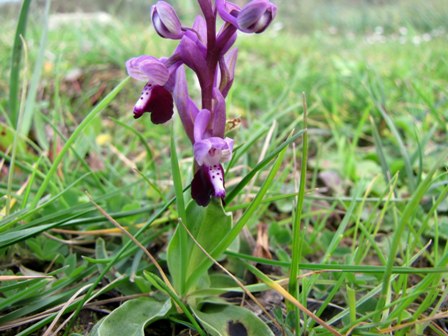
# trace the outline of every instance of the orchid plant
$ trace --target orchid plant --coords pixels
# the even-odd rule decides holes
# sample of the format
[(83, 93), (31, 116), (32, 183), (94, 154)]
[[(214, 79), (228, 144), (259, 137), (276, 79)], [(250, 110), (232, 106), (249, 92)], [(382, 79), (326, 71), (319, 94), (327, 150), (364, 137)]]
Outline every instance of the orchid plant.
[[(267, 0), (253, 0), (241, 8), (236, 4), (225, 0), (198, 0), (202, 15), (197, 16), (191, 28), (182, 24), (173, 7), (167, 2), (159, 1), (152, 7), (151, 18), (155, 30), (162, 38), (180, 41), (172, 55), (158, 59), (152, 56), (144, 55), (129, 59), (126, 63), (127, 72), (132, 78), (145, 82), (142, 92), (133, 109), (134, 118), (138, 119), (148, 112), (153, 124), (163, 124), (173, 118), (175, 106), (185, 131), (192, 144), (194, 156), (194, 175), (191, 185), (192, 200), (184, 210), (182, 186), (176, 190), (176, 197), (183, 200), (177, 203), (182, 221), (171, 238), (167, 251), (167, 264), (172, 282), (167, 285), (166, 291), (186, 315), (199, 333), (204, 333), (197, 321), (211, 334), (225, 335), (218, 330), (228, 330), (227, 321), (240, 323), (253, 335), (272, 335), (270, 329), (249, 311), (237, 306), (215, 306), (206, 310), (201, 304), (201, 297), (197, 293), (211, 285), (206, 271), (213, 263), (208, 257), (218, 258), (233, 242), (243, 225), (233, 227), (231, 214), (224, 212), (223, 201), (226, 195), (223, 164), (231, 159), (234, 145), (234, 140), (226, 136), (226, 98), (233, 84), (238, 51), (233, 46), (236, 40), (238, 30), (247, 33), (261, 33), (269, 26), (276, 14), (276, 6)], [(149, 297), (142, 301), (128, 303), (118, 309), (116, 315), (121, 316), (120, 310), (128, 310), (127, 316), (142, 309), (142, 305), (151, 311), (144, 323), (148, 323), (153, 318), (167, 315), (172, 310), (169, 300), (164, 303), (154, 302)], [(186, 73), (188, 67), (196, 75), (200, 88), (201, 99), (198, 103), (190, 96)], [(99, 327), (98, 334), (113, 335), (120, 320), (112, 313)], [(145, 277), (155, 286), (160, 289), (164, 287), (154, 274), (145, 273)], [(223, 21), (222, 26), (217, 30), (218, 17)]]
[[(235, 42), (238, 30), (247, 33), (261, 33), (269, 26), (276, 14), (276, 7), (267, 0), (253, 0), (242, 8), (226, 0), (217, 0), (214, 5), (211, 0), (197, 0), (203, 15), (196, 17), (192, 27), (182, 25), (173, 7), (165, 1), (159, 1), (152, 7), (151, 16), (154, 28), (162, 38), (179, 40), (178, 46), (170, 57), (157, 59), (151, 56), (144, 55), (133, 58), (126, 62), (127, 73), (135, 79), (146, 82), (142, 92), (134, 107), (134, 118), (140, 118), (146, 112), (150, 113), (153, 124), (162, 124), (172, 119), (175, 104), (184, 128), (193, 146), (195, 162), (195, 173), (191, 186), (191, 196), (200, 206), (207, 206), (212, 197), (224, 199), (226, 193), (225, 188), (223, 164), (232, 158), (233, 140), (225, 136), (226, 116), (226, 104), (225, 99), (233, 83), (238, 49), (232, 47)], [(201, 104), (200, 108), (189, 95), (185, 71), (185, 65), (196, 74), (200, 86), (201, 96)], [(218, 16), (225, 22), (217, 32), (216, 25)]]

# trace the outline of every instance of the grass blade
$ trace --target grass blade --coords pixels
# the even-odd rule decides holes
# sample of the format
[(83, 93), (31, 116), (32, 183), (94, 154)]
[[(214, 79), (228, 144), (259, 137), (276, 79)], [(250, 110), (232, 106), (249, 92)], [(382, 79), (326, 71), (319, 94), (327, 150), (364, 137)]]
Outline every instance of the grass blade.
[(304, 130), (301, 130), (286, 140), (272, 152), (263, 160), (256, 165), (253, 170), (248, 173), (229, 193), (226, 198), (225, 203), (228, 204), (231, 202), (259, 171), (269, 164), (282, 150), (297, 139), (303, 134)]
[(10, 114), (9, 116), (10, 120), (10, 124), (14, 127), (16, 126), (18, 121), (19, 107), (19, 93), (20, 71), (20, 65), (22, 57), (22, 51), (23, 47), (22, 38), (24, 38), (26, 31), (27, 21), (31, 0), (23, 0), (21, 8), (13, 45), (11, 60), (11, 67), (9, 89), (9, 100)]
[(27, 135), (31, 127), (33, 116), (36, 110), (35, 105), (35, 101), (38, 88), (43, 68), (44, 61), (48, 35), (48, 21), (50, 10), (51, 0), (47, 0), (45, 6), (43, 19), (43, 23), (42, 25), (43, 29), (37, 56), (34, 67), (34, 69), (27, 96), (24, 108), (23, 117), (22, 121), (18, 127), (18, 133), (23, 136)]
[[(299, 189), (296, 201), (296, 209), (293, 218), (293, 226), (292, 257), (290, 269), (288, 291), (294, 298), (298, 299), (298, 283), (299, 263), (301, 256), (301, 244), (302, 240), (301, 233), (301, 223), (305, 193), (306, 177), (307, 169), (308, 147), (307, 116), (307, 108), (305, 95), (303, 93), (304, 119), (304, 128), (302, 148), (302, 157), (300, 175), (300, 180)], [(295, 311), (297, 316), (299, 316), (299, 309), (292, 304), (288, 304), (289, 311)], [(296, 320), (296, 331), (299, 335), (300, 322), (298, 317)]]
[(382, 282), (382, 289), (380, 298), (378, 302), (376, 311), (378, 312), (375, 318), (376, 321), (379, 321), (382, 312), (386, 304), (386, 298), (391, 284), (390, 283), (393, 265), (400, 245), (400, 239), (401, 239), (406, 226), (409, 225), (412, 217), (419, 207), (419, 203), (431, 184), (433, 176), (438, 168), (439, 165), (435, 165), (428, 174), (426, 178), (418, 187), (413, 196), (405, 208), (397, 228), (395, 229), (391, 246), (387, 260), (386, 268)]

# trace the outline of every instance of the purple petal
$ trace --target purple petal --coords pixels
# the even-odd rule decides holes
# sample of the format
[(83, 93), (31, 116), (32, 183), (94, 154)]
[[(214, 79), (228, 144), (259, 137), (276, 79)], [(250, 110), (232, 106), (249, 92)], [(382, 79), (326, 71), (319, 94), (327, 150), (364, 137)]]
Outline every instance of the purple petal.
[(235, 70), (236, 60), (237, 62), (238, 49), (234, 48), (227, 53), (220, 61), (219, 66), (220, 64), (221, 79), (220, 86), (220, 90), (223, 96), (226, 97), (233, 83)]
[(276, 6), (271, 3), (267, 0), (254, 0), (249, 3), (243, 7), (237, 18), (238, 29), (244, 32), (249, 33), (260, 33), (264, 31), (269, 25), (275, 16), (276, 14)]
[(192, 29), (197, 33), (198, 37), (203, 44), (206, 45), (207, 41), (207, 31), (205, 19), (201, 16), (197, 16), (193, 24)]
[(213, 104), (213, 125), (212, 127), (214, 136), (223, 138), (224, 137), (226, 122), (226, 105), (225, 100), (223, 96), (219, 90), (216, 87), (213, 92), (214, 97)]
[(156, 5), (153, 6), (151, 14), (153, 25), (156, 31), (160, 36), (164, 38), (175, 39), (180, 39), (183, 35), (181, 23), (178, 17), (174, 8), (169, 4), (163, 1), (158, 1)]
[(186, 31), (182, 39), (175, 52), (182, 60), (186, 65), (196, 72), (200, 81), (205, 80), (208, 76), (208, 71), (206, 59), (206, 55), (207, 51), (206, 48), (195, 33), (191, 31)]
[(185, 130), (192, 143), (194, 141), (194, 125), (193, 123), (199, 111), (196, 105), (189, 96), (186, 78), (185, 74), (185, 70), (183, 66), (181, 66), (176, 73), (175, 85), (173, 94), (176, 106), (181, 120)]
[(224, 21), (229, 23), (237, 27), (237, 21), (236, 19), (240, 11), (240, 7), (233, 3), (225, 0), (216, 0), (216, 7), (219, 15)]
[(152, 86), (148, 83), (144, 88), (141, 96), (137, 102), (134, 107), (134, 118), (137, 119), (141, 117), (143, 113), (147, 112), (151, 112), (151, 121), (155, 124), (159, 124), (164, 123), (171, 119), (173, 112), (173, 99), (171, 93), (162, 86)]
[(204, 164), (209, 166), (213, 166), (230, 160), (232, 156), (233, 144), (233, 140), (229, 138), (224, 139), (217, 137), (212, 137), (195, 142), (194, 147), (194, 154), (196, 162), (200, 165)]
[(217, 38), (217, 48), (219, 51), (220, 55), (224, 55), (234, 44), (236, 40), (237, 36), (237, 27), (231, 24), (225, 24), (219, 32)]
[(136, 57), (130, 59), (126, 62), (126, 66), (128, 74), (135, 79), (147, 82), (152, 85), (164, 85), (167, 81), (169, 77), (169, 71), (165, 64), (156, 58), (151, 56), (144, 55)]
[(210, 119), (211, 115), (210, 111), (206, 109), (202, 109), (197, 115), (194, 121), (194, 138), (195, 142), (197, 142), (203, 139), (206, 133)]
[(211, 142), (206, 140), (202, 140), (197, 142), (194, 144), (194, 156), (197, 163), (201, 166), (204, 164), (204, 161), (208, 155), (210, 150), (212, 146)]

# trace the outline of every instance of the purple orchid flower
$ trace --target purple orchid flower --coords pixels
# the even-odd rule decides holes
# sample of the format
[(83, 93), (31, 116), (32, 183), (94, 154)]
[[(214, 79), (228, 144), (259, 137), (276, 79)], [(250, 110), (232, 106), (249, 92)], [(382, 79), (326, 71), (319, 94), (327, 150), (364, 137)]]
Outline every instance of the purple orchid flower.
[(254, 0), (246, 4), (241, 10), (237, 5), (225, 0), (216, 0), (217, 10), (222, 19), (232, 25), (236, 28), (246, 33), (261, 33), (268, 27), (276, 15), (276, 6), (267, 0)]
[[(226, 114), (225, 99), (233, 83), (237, 52), (236, 48), (232, 48), (237, 36), (237, 30), (248, 33), (261, 33), (269, 26), (276, 14), (276, 7), (267, 0), (252, 0), (242, 8), (229, 1), (223, 0), (198, 0), (203, 16), (197, 16), (191, 29), (182, 25), (173, 7), (165, 1), (159, 1), (152, 7), (151, 18), (156, 31), (162, 38), (181, 40), (171, 57), (158, 59), (147, 55), (132, 58), (126, 62), (128, 74), (135, 79), (146, 82), (140, 97), (134, 107), (134, 117), (139, 118), (146, 112), (150, 113), (152, 122), (156, 124), (165, 123), (171, 119), (175, 104), (187, 135), (192, 143), (195, 161), (195, 172), (191, 187), (192, 198), (201, 206), (206, 206), (213, 197), (224, 199), (225, 195), (225, 185), (223, 164), (232, 158), (233, 140), (225, 136)], [(201, 108), (199, 108), (189, 94), (185, 71), (185, 66), (192, 70), (198, 79), (201, 90)], [(217, 33), (216, 28), (217, 14), (224, 20), (224, 24)]]
[(209, 202), (212, 196), (221, 198), (225, 198), (224, 171), (221, 164), (230, 160), (232, 155), (233, 145), (233, 140), (227, 137), (225, 138), (210, 136), (208, 126), (211, 116), (210, 110), (203, 109), (196, 116), (194, 127), (194, 152), (195, 160), (200, 167), (196, 172), (192, 182), (191, 189), (193, 199), (195, 199), (199, 205), (206, 206)]
[(134, 107), (134, 118), (139, 119), (145, 111), (151, 113), (151, 119), (153, 123), (158, 124), (164, 123), (171, 119), (173, 112), (173, 100), (172, 93), (174, 86), (174, 78), (176, 70), (180, 64), (168, 59), (160, 59), (150, 56), (144, 55), (129, 59), (126, 63), (128, 74), (135, 79), (146, 82), (140, 97), (137, 101)]

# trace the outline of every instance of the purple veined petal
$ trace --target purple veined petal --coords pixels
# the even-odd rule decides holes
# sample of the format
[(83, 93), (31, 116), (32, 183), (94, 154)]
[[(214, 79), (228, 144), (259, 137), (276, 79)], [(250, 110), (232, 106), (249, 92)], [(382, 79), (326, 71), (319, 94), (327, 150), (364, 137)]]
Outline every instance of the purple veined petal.
[(233, 154), (234, 140), (228, 137), (227, 137), (223, 140), (226, 142), (227, 146), (225, 153), (223, 150), (221, 162), (227, 162), (231, 160)]
[(175, 9), (171, 5), (164, 1), (157, 1), (156, 5), (152, 6), (151, 15), (153, 25), (156, 31), (161, 37), (171, 39), (178, 39), (182, 38), (183, 34), (181, 23), (177, 15)]
[(213, 166), (230, 160), (232, 156), (233, 144), (233, 140), (229, 138), (224, 139), (217, 137), (212, 137), (195, 142), (194, 147), (194, 154), (196, 162), (200, 165), (204, 164), (208, 166)]
[(238, 29), (244, 32), (249, 33), (260, 33), (264, 31), (269, 25), (274, 18), (276, 14), (277, 9), (275, 5), (271, 3), (267, 0), (253, 0), (243, 7), (237, 18)]
[(151, 86), (148, 82), (145, 86), (142, 92), (141, 96), (136, 103), (134, 107), (134, 118), (137, 119), (141, 117), (143, 113), (147, 112), (151, 113), (151, 121), (155, 124), (161, 124), (166, 122), (172, 118), (173, 112), (173, 98), (170, 92), (161, 86)]
[(223, 96), (226, 97), (233, 83), (236, 63), (238, 54), (238, 49), (234, 48), (229, 51), (226, 55), (219, 60), (220, 73), (221, 77), (219, 88)]
[(190, 97), (188, 91), (187, 83), (184, 66), (180, 66), (177, 70), (175, 79), (175, 83), (174, 90), (173, 94), (176, 106), (181, 120), (185, 130), (192, 143), (194, 142), (194, 121), (199, 111), (198, 107), (196, 105)]
[(179, 44), (175, 52), (181, 59), (183, 63), (193, 70), (197, 75), (200, 82), (206, 80), (208, 77), (208, 70), (207, 66), (206, 57), (207, 52), (206, 48), (195, 33), (187, 30), (184, 35)]
[(168, 91), (173, 92), (176, 83), (177, 73), (178, 68), (183, 64), (180, 58), (175, 55), (175, 54), (168, 58), (162, 58), (160, 59), (164, 62), (168, 69), (169, 73), (169, 77), (167, 81), (164, 86)]
[(236, 27), (238, 27), (237, 21), (236, 18), (237, 18), (240, 11), (241, 10), (239, 6), (231, 2), (224, 0), (216, 0), (216, 7), (219, 15), (224, 21), (229, 23)]
[(201, 16), (197, 16), (193, 24), (192, 29), (197, 33), (198, 37), (203, 44), (206, 45), (207, 43), (207, 29), (205, 19)]
[(211, 115), (210, 111), (206, 109), (202, 109), (196, 116), (195, 120), (194, 121), (194, 139), (195, 143), (202, 140), (205, 137)]
[(234, 44), (236, 40), (237, 36), (237, 28), (233, 25), (228, 23), (224, 25), (223, 26), (219, 32), (217, 38), (217, 48), (219, 51), (219, 55), (224, 55)]
[(223, 138), (225, 133), (226, 121), (226, 103), (224, 98), (219, 89), (215, 88), (213, 92), (213, 111), (212, 132), (213, 136)]
[(164, 85), (167, 81), (169, 77), (169, 71), (165, 64), (156, 58), (151, 56), (144, 55), (136, 57), (130, 59), (126, 62), (126, 66), (128, 74), (135, 79), (147, 82), (152, 85)]
[(232, 156), (233, 146), (233, 139), (227, 137), (224, 139), (217, 137), (211, 137), (207, 139), (211, 144), (211, 149), (209, 150), (209, 154), (205, 161), (206, 165), (214, 165), (226, 162), (230, 160)]
[(212, 147), (212, 145), (210, 141), (205, 140), (201, 140), (194, 143), (194, 156), (197, 163), (201, 166), (204, 164), (204, 161), (209, 154), (209, 152)]

